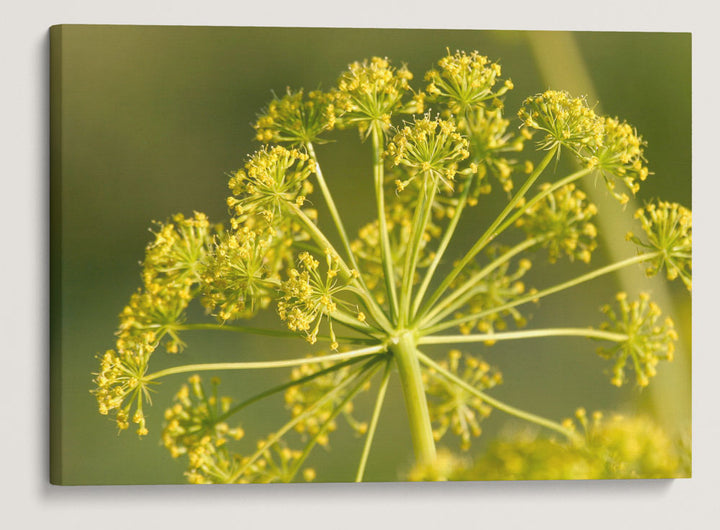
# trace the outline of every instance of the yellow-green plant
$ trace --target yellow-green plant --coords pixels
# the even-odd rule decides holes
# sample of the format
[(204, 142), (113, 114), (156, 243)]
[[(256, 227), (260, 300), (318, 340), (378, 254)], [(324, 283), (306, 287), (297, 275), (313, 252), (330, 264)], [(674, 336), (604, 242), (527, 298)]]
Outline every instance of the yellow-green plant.
[[(514, 132), (504, 110), (503, 96), (514, 84), (502, 78), (500, 65), (477, 53), (447, 53), (425, 77), (425, 86), (413, 88), (411, 71), (378, 57), (351, 64), (331, 91), (290, 91), (272, 100), (256, 121), (257, 139), (264, 143), (229, 180), (229, 221), (212, 225), (204, 214), (178, 215), (157, 227), (143, 263), (141, 287), (121, 314), (116, 346), (101, 357), (94, 390), (101, 414), (114, 414), (121, 431), (134, 423), (140, 436), (148, 433), (145, 413), (154, 387), (167, 375), (193, 373), (166, 412), (162, 441), (174, 457), (187, 457), (189, 481), (219, 483), (312, 480), (316, 473), (303, 465), (315, 445), (327, 445), (340, 416), (365, 439), (354, 479), (361, 482), (391, 376), (397, 372), (406, 407), (417, 467), (435, 471), (413, 477), (448, 478), (435, 444), (449, 432), (460, 437), (463, 450), (481, 433), (481, 421), (495, 409), (541, 426), (578, 443), (578, 434), (569, 426), (514, 407), (491, 396), (493, 387), (503, 382), (501, 374), (474, 353), (454, 350), (460, 344), (484, 347), (503, 341), (575, 335), (602, 342), (599, 356), (613, 360), (611, 382), (624, 385), (631, 369), (639, 386), (647, 386), (660, 360), (671, 360), (676, 333), (672, 324), (644, 294), (636, 302), (618, 294), (616, 307), (603, 307), (607, 322), (594, 328), (515, 329), (527, 325), (522, 306), (627, 267), (643, 265), (650, 276), (664, 270), (669, 280), (679, 277), (691, 289), (691, 212), (676, 204), (657, 202), (637, 211), (641, 231), (627, 236), (637, 255), (550, 286), (527, 288), (523, 279), (540, 252), (552, 263), (564, 258), (589, 264), (597, 246), (596, 209), (576, 183), (599, 175), (622, 204), (649, 175), (643, 155), (644, 143), (629, 124), (597, 115), (583, 98), (552, 90), (526, 99), (519, 112), (520, 127)], [(218, 330), (278, 337), (303, 337), (309, 344), (324, 343), (331, 352), (314, 351), (302, 358), (181, 365), (152, 372), (150, 362), (161, 342), (173, 355), (184, 348), (181, 336), (194, 330)], [(333, 177), (324, 176), (315, 148), (339, 128), (356, 128), (372, 155), (372, 174), (355, 185), (373, 187), (376, 200), (374, 217), (351, 239), (332, 195)], [(252, 451), (239, 451), (242, 410), (262, 399), (283, 392), (291, 419), (258, 442)], [(209, 389), (196, 373), (292, 368), (287, 382), (251, 396), (236, 388), (234, 398), (219, 396), (216, 378)], [(489, 226), (463, 226), (478, 237), (459, 257), (447, 253), (466, 210), (481, 203), (495, 185), (508, 197)], [(239, 325), (262, 311), (275, 311), (286, 329)], [(372, 389), (377, 397), (369, 418), (356, 418), (352, 400)], [(558, 175), (555, 160), (562, 155), (576, 157), (582, 168), (568, 175)], [(199, 301), (214, 320), (187, 322), (187, 307)], [(422, 351), (425, 345), (451, 346), (447, 360), (436, 360)], [(308, 196), (325, 202), (330, 218), (320, 219)], [(542, 159), (522, 156), (528, 143), (535, 146)], [(291, 439), (303, 441), (302, 449), (291, 449)], [(329, 228), (341, 245), (331, 243)]]

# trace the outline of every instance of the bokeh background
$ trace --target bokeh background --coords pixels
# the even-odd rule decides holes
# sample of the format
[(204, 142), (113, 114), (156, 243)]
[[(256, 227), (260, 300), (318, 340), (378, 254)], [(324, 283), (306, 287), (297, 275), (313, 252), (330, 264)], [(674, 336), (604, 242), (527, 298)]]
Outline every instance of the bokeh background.
[[(52, 289), (51, 317), (52, 417), (51, 462), (53, 482), (67, 484), (130, 484), (183, 483), (184, 462), (174, 461), (159, 443), (162, 413), (185, 376), (164, 378), (149, 414), (150, 435), (140, 441), (131, 430), (118, 435), (113, 421), (99, 415), (90, 391), (98, 354), (113, 346), (118, 314), (139, 284), (139, 266), (153, 220), (164, 220), (176, 212), (202, 211), (218, 222), (226, 219), (227, 174), (238, 168), (257, 147), (250, 124), (272, 95), (289, 88), (329, 88), (349, 62), (376, 55), (389, 57), (395, 64), (407, 63), (421, 88), (423, 73), (449, 49), (477, 50), (499, 62), (516, 87), (505, 99), (510, 117), (524, 98), (549, 87), (590, 94), (605, 114), (616, 115), (635, 125), (648, 143), (646, 154), (653, 174), (637, 196), (637, 204), (658, 197), (691, 207), (691, 39), (689, 34), (266, 28), (94, 26), (63, 26), (53, 37), (52, 118)], [(606, 279), (546, 299), (529, 309), (530, 327), (596, 325), (602, 320), (598, 308), (611, 300), (618, 289), (649, 290), (664, 299), (663, 309), (675, 316), (682, 342), (677, 362), (660, 368), (660, 375), (642, 392), (630, 385), (618, 390), (608, 384), (607, 364), (594, 354), (594, 345), (581, 339), (523, 341), (471, 348), (501, 370), (506, 382), (493, 393), (500, 399), (556, 420), (569, 416), (577, 408), (649, 412), (673, 434), (687, 430), (690, 422), (690, 297), (681, 286), (646, 280), (640, 275)], [(338, 141), (317, 148), (324, 172), (350, 232), (369, 221), (374, 213), (369, 150), (352, 131), (334, 135)], [(185, 333), (188, 348), (179, 358), (159, 353), (152, 359), (156, 368), (182, 363), (290, 358), (312, 350), (305, 342), (217, 333)], [(395, 379), (387, 398), (366, 475), (367, 480), (394, 481), (411, 464), (412, 452), (401, 394)], [(328, 451), (318, 448), (310, 460), (321, 481), (351, 481), (363, 443), (340, 425)], [(595, 255), (594, 267), (616, 256), (634, 253), (616, 220), (632, 216), (613, 202), (603, 203), (604, 185), (588, 183), (613, 231)], [(249, 443), (283, 424), (287, 416), (280, 398), (244, 410), (241, 420)], [(222, 375), (221, 391), (240, 399), (287, 378), (282, 370)], [(490, 216), (501, 209), (504, 196), (497, 192), (468, 216), (454, 247), (459, 253), (470, 245)], [(581, 263), (546, 266), (538, 260), (526, 283), (539, 287), (587, 270)], [(494, 412), (471, 451), (476, 452), (514, 420)], [(257, 322), (280, 326), (274, 311), (267, 311)], [(358, 401), (358, 417), (368, 413), (372, 402)], [(571, 170), (565, 158), (557, 171)]]

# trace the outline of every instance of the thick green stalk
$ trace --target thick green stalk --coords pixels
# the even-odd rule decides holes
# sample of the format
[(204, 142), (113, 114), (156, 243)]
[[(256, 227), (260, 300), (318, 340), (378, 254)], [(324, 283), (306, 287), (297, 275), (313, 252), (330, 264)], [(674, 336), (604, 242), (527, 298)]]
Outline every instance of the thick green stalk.
[(524, 197), (529, 189), (539, 177), (556, 154), (557, 154), (557, 147), (550, 150), (534, 170), (522, 186), (516, 193), (503, 210), (473, 246), (457, 264), (433, 294), (430, 299), (423, 307), (419, 314), (424, 314), (443, 294), (462, 271), (479, 252), (499, 234), (498, 228), (505, 219)]
[(436, 460), (436, 451), (432, 429), (417, 351), (415, 345), (414, 338), (410, 332), (406, 332), (397, 337), (397, 343), (392, 344), (390, 348), (396, 360), (406, 405), (417, 465), (433, 465)]
[(372, 126), (373, 160), (374, 180), (377, 206), (378, 212), (378, 225), (381, 244), (381, 253), (384, 270), (384, 276), (390, 307), (390, 312), (391, 318), (397, 318), (398, 314), (398, 299), (394, 273), (393, 260), (390, 244), (385, 210), (384, 189), (384, 172), (382, 154), (383, 147), (381, 134), (376, 126)]
[(519, 305), (530, 302), (596, 278), (616, 271), (628, 266), (652, 259), (661, 254), (660, 250), (635, 256), (596, 270), (568, 281), (543, 290), (538, 292), (528, 294), (511, 302), (470, 315), (435, 325), (419, 331), (421, 335), (429, 335), (442, 330), (457, 326), (466, 322), (477, 319), (492, 313), (498, 313)]

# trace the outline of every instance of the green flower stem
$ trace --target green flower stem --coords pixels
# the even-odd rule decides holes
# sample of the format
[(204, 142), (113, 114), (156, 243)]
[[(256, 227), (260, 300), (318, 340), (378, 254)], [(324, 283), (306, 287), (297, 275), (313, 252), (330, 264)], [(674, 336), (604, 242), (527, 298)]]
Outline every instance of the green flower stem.
[(376, 339), (375, 343), (380, 340), (376, 335), (380, 330), (370, 323), (360, 321), (354, 316), (342, 310), (338, 309), (329, 315), (330, 318), (354, 330)]
[(397, 338), (397, 342), (390, 347), (396, 361), (404, 395), (417, 465), (433, 465), (436, 460), (436, 451), (432, 429), (417, 351), (415, 345), (414, 338), (408, 331)]
[[(276, 330), (246, 326), (239, 326), (208, 323), (198, 323), (192, 324), (179, 325), (173, 328), (174, 331), (197, 330), (221, 330), (267, 336), (286, 338), (298, 338), (298, 333), (284, 330)], [(379, 339), (372, 333), (381, 331), (369, 323), (361, 322), (354, 316), (339, 309), (330, 315), (332, 319), (352, 329), (368, 336), (367, 338), (361, 337), (346, 337), (336, 336), (335, 339), (339, 341), (369, 343), (376, 344)], [(325, 335), (318, 335), (317, 340), (330, 341), (334, 340), (329, 336)]]
[(377, 354), (386, 351), (387, 347), (384, 345), (379, 345), (346, 352), (314, 357), (309, 357), (277, 361), (254, 362), (218, 363), (192, 364), (169, 368), (150, 374), (143, 379), (149, 381), (170, 375), (190, 372), (203, 371), (262, 369), (289, 367), (322, 362), (330, 362)]
[(341, 273), (345, 279), (352, 279), (352, 274), (351, 270), (347, 265), (343, 259), (332, 244), (317, 226), (302, 210), (297, 204), (287, 201), (286, 205), (292, 215), (296, 216), (306, 229), (311, 237), (321, 249), (328, 250), (338, 257), (338, 262)]
[(260, 393), (234, 406), (217, 418), (217, 422), (224, 421), (241, 410), (265, 398), (283, 391), (291, 387), (302, 385), (319, 377), (328, 373), (334, 372), (343, 368), (362, 361), (362, 357), (356, 357), (318, 371), (301, 378), (278, 385)]
[(359, 269), (355, 256), (351, 249), (350, 242), (338, 211), (332, 196), (325, 180), (312, 143), (308, 141), (305, 145), (312, 160), (315, 166), (317, 180), (326, 203), (337, 230), (352, 266), (357, 270)]
[(553, 147), (545, 156), (525, 182), (490, 226), (465, 255), (455, 266), (431, 297), (420, 312), (422, 316), (443, 294), (462, 271), (482, 249), (500, 233), (498, 229), (501, 224), (510, 213), (520, 202), (526, 194), (529, 189), (543, 172), (558, 151), (558, 147)]
[(441, 320), (451, 313), (465, 304), (475, 293), (473, 289), (477, 283), (494, 270), (514, 257), (518, 254), (542, 241), (542, 238), (531, 238), (520, 243), (486, 266), (468, 279), (468, 281), (439, 303), (423, 318), (419, 325), (421, 327), (427, 327)]
[(535, 293), (531, 293), (512, 302), (488, 309), (475, 314), (445, 322), (426, 328), (420, 331), (420, 335), (429, 335), (439, 331), (457, 326), (466, 322), (480, 318), (489, 314), (503, 311), (522, 304), (537, 300), (545, 296), (561, 291), (623, 268), (635, 264), (641, 263), (655, 258), (661, 254), (661, 251), (641, 254), (607, 266), (560, 284)]
[(305, 227), (312, 238), (321, 248), (330, 250), (333, 254), (337, 256), (341, 274), (346, 280), (350, 280), (357, 285), (358, 289), (356, 292), (360, 297), (369, 313), (378, 323), (382, 327), (387, 330), (391, 329), (390, 324), (383, 312), (376, 309), (377, 305), (368, 291), (360, 285), (345, 262), (322, 232), (302, 210), (300, 207), (293, 203), (286, 203), (292, 214), (296, 215), (301, 222)]
[[(289, 482), (293, 479), (307, 458), (321, 436), (327, 432), (335, 418), (344, 410), (346, 406), (362, 389), (365, 385), (376, 373), (380, 365), (375, 365), (367, 371), (365, 375), (357, 378), (359, 381), (335, 407), (329, 416), (317, 432), (307, 444), (299, 458), (294, 464), (289, 476)], [(389, 366), (390, 362), (389, 359), (385, 364)]]
[[(292, 331), (276, 330), (247, 326), (228, 325), (209, 323), (198, 323), (194, 324), (186, 324), (177, 326), (175, 330), (179, 331), (202, 330), (217, 330), (267, 336), (286, 338), (297, 338), (298, 334)], [(337, 336), (336, 339), (340, 341), (355, 343), (369, 343), (374, 344), (378, 341), (373, 338)], [(331, 337), (324, 335), (318, 335), (316, 339), (329, 342), (332, 341)]]
[(376, 126), (372, 126), (373, 165), (375, 190), (378, 213), (378, 223), (381, 245), (381, 253), (384, 271), (384, 276), (390, 307), (390, 311), (391, 319), (398, 317), (398, 297), (396, 289), (395, 278), (393, 267), (393, 262), (387, 226), (385, 210), (384, 187), (384, 171), (382, 155), (383, 149), (383, 142), (382, 135)]
[(411, 318), (414, 319), (435, 272), (451, 240), (455, 230), (458, 224), (463, 210), (467, 202), (474, 174), (471, 174), (466, 180), (462, 193), (458, 200), (454, 215), (444, 232), (443, 238), (436, 251), (432, 261), (428, 268), (418, 291), (415, 297), (412, 310)]
[(378, 393), (365, 441), (355, 480), (355, 482), (362, 482), (366, 465), (374, 438), (377, 425), (383, 404), (391, 372), (391, 363), (387, 362)]
[(197, 323), (195, 324), (189, 324), (177, 325), (174, 329), (178, 331), (205, 330), (222, 330), (243, 333), (265, 336), (280, 337), (284, 338), (297, 337), (296, 333), (288, 331), (246, 326), (227, 325), (210, 323)]
[[(330, 191), (325, 180), (316, 154), (312, 142), (309, 141), (305, 144), (309, 154), (315, 165), (317, 180), (326, 203), (348, 257), (352, 266), (356, 271), (360, 272), (357, 260), (352, 250), (348, 236)], [(382, 313), (382, 310), (373, 297), (369, 297), (366, 301), (372, 304), (375, 308), (376, 312)], [(358, 276), (358, 280), (365, 292), (370, 292), (362, 276)]]
[(515, 417), (528, 421), (555, 431), (561, 433), (571, 440), (577, 436), (574, 432), (551, 420), (508, 405), (484, 393), (443, 368), (421, 352), (417, 352), (418, 359), (424, 364), (454, 383), (474, 395), (478, 397), (493, 407)]
[[(430, 185), (429, 191), (423, 185), (420, 194), (420, 200), (413, 217), (412, 226), (412, 233), (410, 239), (410, 243), (406, 253), (402, 279), (401, 297), (400, 304), (400, 323), (405, 326), (409, 323), (411, 300), (412, 302), (412, 287), (419, 254), (421, 240), (427, 226), (432, 211), (432, 207), (438, 184), (435, 180)], [(432, 180), (432, 176), (426, 174), (425, 177)]]
[(625, 334), (615, 333), (589, 328), (548, 328), (545, 329), (492, 333), (461, 335), (438, 335), (421, 337), (418, 341), (418, 345), (433, 344), (453, 344), (492, 341), (512, 340), (544, 337), (575, 336), (619, 342), (625, 341), (629, 337)]
[(328, 402), (335, 398), (335, 396), (341, 392), (362, 374), (366, 372), (379, 361), (377, 358), (371, 360), (367, 363), (357, 372), (340, 383), (319, 399), (310, 407), (287, 423), (272, 435), (268, 439), (262, 448), (255, 452), (235, 474), (230, 478), (229, 483), (235, 482), (247, 469), (253, 463), (270, 447), (279, 440), (298, 423), (313, 415)]

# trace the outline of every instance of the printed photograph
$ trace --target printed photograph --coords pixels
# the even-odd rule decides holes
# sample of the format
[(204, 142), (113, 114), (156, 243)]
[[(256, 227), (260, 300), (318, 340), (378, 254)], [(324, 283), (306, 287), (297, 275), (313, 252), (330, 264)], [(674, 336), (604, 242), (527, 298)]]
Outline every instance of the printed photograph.
[(138, 484), (209, 484), (642, 479), (691, 477), (691, 294), (692, 280), (691, 33), (62, 25), (50, 29), (51, 483), (63, 485)]

